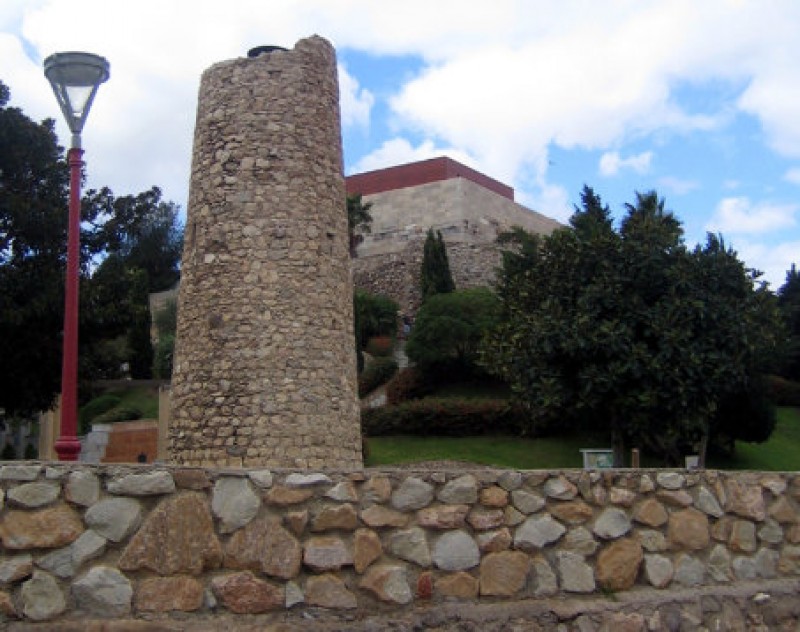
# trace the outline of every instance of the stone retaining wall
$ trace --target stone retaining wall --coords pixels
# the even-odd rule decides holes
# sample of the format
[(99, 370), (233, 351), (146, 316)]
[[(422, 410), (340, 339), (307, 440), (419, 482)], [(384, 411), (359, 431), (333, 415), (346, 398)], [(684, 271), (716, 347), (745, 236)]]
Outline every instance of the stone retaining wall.
[(213, 470), (155, 466), (99, 466), (27, 463), (0, 466), (3, 507), (0, 516), (0, 612), (12, 619), (66, 623), (106, 617), (115, 619), (175, 617), (186, 620), (286, 612), (313, 618), (320, 610), (337, 616), (396, 615), (421, 606), (461, 602), (466, 607), (557, 598), (583, 599), (657, 591), (658, 595), (736, 586), (744, 582), (796, 582), (800, 576), (800, 474), (663, 471), (520, 471), (487, 469), (423, 471), (393, 469), (319, 473), (259, 470)]
[[(422, 302), (419, 280), (424, 251), (424, 239), (417, 239), (407, 243), (404, 249), (394, 253), (380, 256), (360, 257), (353, 260), (353, 281), (356, 288), (375, 294), (387, 296), (396, 301), (403, 312), (412, 316), (416, 314)], [(450, 243), (446, 245), (449, 265), (457, 289), (494, 286), (496, 278), (496, 270), (501, 264), (501, 251), (498, 245), (493, 243)]]

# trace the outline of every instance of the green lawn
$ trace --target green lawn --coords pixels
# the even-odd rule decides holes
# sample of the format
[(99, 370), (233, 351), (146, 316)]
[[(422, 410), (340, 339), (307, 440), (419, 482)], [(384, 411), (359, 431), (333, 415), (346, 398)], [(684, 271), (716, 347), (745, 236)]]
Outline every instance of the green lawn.
[(131, 389), (119, 390), (111, 391), (123, 398), (120, 405), (135, 407), (141, 411), (143, 419), (158, 419), (158, 392), (157, 388), (151, 387), (136, 387)]
[[(581, 448), (598, 448), (610, 447), (608, 441), (585, 435), (533, 439), (501, 436), (469, 437), (460, 438), (399, 436), (369, 438), (369, 455), (366, 465), (375, 466), (434, 460), (454, 460), (524, 469), (582, 468)], [(782, 408), (779, 412), (777, 427), (770, 440), (763, 444), (737, 443), (736, 457), (725, 459), (710, 459), (710, 468), (786, 471), (800, 471), (800, 409)], [(658, 462), (644, 456), (643, 466), (659, 466)]]

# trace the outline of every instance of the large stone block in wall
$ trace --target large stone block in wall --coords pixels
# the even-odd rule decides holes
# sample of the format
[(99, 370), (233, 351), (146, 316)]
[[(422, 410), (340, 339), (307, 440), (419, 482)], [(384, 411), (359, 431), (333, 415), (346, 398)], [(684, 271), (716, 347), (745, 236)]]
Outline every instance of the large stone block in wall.
[(172, 386), (172, 416), (169, 438), (170, 459), (179, 464), (353, 469), (362, 467), (348, 240), (335, 51), (327, 41), (317, 36), (299, 41), (292, 50), (271, 50), (258, 56), (222, 62), (204, 71), (200, 86), (183, 259), (175, 359)]

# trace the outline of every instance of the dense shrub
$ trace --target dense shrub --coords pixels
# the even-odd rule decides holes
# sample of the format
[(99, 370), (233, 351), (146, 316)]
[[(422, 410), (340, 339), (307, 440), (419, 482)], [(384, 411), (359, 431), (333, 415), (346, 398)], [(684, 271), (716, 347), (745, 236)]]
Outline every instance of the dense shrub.
[(496, 400), (426, 398), (407, 402), (398, 405), (366, 410), (362, 412), (362, 430), (368, 436), (377, 436), (402, 434), (422, 436), (469, 436), (489, 434), (519, 434), (522, 423), (520, 411), (505, 402)]
[(363, 344), (370, 338), (374, 336), (393, 336), (396, 331), (399, 306), (394, 300), (382, 295), (376, 295), (357, 289), (354, 294), (354, 309), (356, 337)]
[(366, 367), (359, 377), (358, 384), (359, 397), (363, 397), (375, 389), (388, 381), (396, 372), (398, 367), (396, 361), (392, 358), (374, 358)]
[(127, 421), (140, 419), (142, 416), (142, 411), (135, 406), (123, 405), (114, 408), (94, 418), (92, 423), (111, 423), (121, 421)]
[(14, 460), (17, 458), (16, 452), (14, 447), (11, 443), (7, 443), (0, 454), (0, 458), (5, 461)]
[(24, 455), (25, 460), (34, 460), (38, 458), (38, 450), (35, 446), (31, 444), (27, 444), (25, 448)]
[(464, 377), (478, 373), (477, 360), (477, 351), (484, 334), (498, 324), (500, 316), (500, 303), (496, 295), (488, 288), (479, 287), (431, 296), (420, 308), (406, 347), (406, 354), (427, 374), (446, 374)]
[(783, 406), (800, 407), (800, 382), (793, 381), (777, 376), (771, 376), (767, 378), (767, 383), (771, 399), (777, 406)]
[(386, 390), (387, 404), (391, 406), (396, 405), (409, 400), (418, 399), (430, 393), (431, 389), (430, 382), (426, 380), (423, 374), (416, 367), (408, 367), (397, 372), (387, 384)]
[(79, 420), (80, 434), (85, 434), (90, 431), (91, 423), (99, 416), (109, 411), (119, 405), (121, 398), (117, 395), (110, 393), (105, 393), (93, 399), (80, 409), (79, 416)]
[(387, 336), (376, 336), (368, 339), (365, 349), (366, 352), (374, 357), (388, 357), (392, 355), (393, 351), (393, 341), (391, 337)]

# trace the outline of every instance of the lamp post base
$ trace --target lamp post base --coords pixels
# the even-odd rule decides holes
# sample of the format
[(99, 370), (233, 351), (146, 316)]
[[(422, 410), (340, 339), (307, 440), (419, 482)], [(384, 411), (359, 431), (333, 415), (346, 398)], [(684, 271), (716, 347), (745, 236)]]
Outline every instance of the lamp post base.
[(61, 436), (55, 443), (54, 448), (58, 456), (58, 460), (63, 461), (77, 461), (81, 450), (81, 444), (77, 437), (73, 436)]

